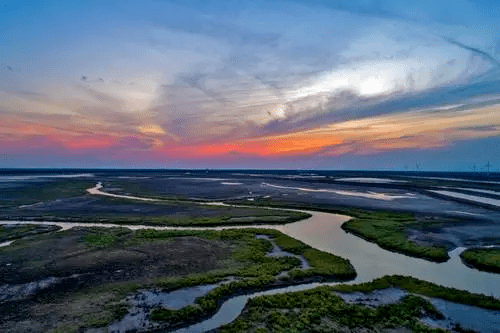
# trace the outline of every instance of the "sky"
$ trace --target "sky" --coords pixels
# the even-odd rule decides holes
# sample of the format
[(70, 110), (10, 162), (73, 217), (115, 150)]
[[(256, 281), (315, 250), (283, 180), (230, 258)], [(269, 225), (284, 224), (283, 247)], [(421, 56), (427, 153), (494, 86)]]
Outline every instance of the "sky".
[(92, 0), (44, 1), (3, 0), (0, 4), (0, 168), (24, 167), (117, 168), (228, 168), (416, 170), (471, 171), (474, 165), (480, 171), (489, 161), (494, 171), (500, 168), (500, 5), (497, 0), (411, 1), (400, 0), (282, 1), (96, 1)]

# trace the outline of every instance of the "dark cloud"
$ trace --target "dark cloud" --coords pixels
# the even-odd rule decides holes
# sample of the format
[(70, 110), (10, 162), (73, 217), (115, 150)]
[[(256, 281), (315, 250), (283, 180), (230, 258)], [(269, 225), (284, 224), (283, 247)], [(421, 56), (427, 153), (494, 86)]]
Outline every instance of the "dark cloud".
[(493, 65), (497, 67), (499, 67), (500, 66), (500, 62), (495, 58), (486, 52), (477, 48), (472, 47), (459, 42), (451, 38), (445, 37), (443, 37), (443, 39), (451, 44), (455, 45), (472, 52), (480, 56), (484, 59), (488, 61)]

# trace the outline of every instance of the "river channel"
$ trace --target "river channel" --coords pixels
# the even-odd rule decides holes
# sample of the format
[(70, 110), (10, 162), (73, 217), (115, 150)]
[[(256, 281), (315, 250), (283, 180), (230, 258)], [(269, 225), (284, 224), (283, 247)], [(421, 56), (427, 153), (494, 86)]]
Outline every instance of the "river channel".
[[(317, 249), (349, 259), (358, 274), (355, 280), (348, 283), (357, 283), (368, 282), (383, 276), (395, 274), (409, 276), (441, 285), (500, 298), (500, 274), (488, 273), (469, 268), (462, 263), (459, 255), (465, 248), (458, 248), (450, 252), (450, 261), (443, 263), (434, 263), (422, 259), (414, 258), (385, 250), (372, 243), (350, 234), (341, 229), (341, 224), (348, 220), (348, 216), (321, 212), (307, 211), (312, 217), (301, 221), (284, 225), (269, 225), (226, 227), (157, 227), (133, 225), (119, 225), (132, 229), (183, 230), (218, 230), (236, 228), (269, 228), (278, 230)], [(180, 332), (201, 332), (209, 330), (230, 322), (238, 316), (249, 298), (258, 296), (310, 289), (322, 285), (329, 285), (329, 283), (314, 283), (269, 290), (231, 298), (223, 304), (219, 311), (211, 318), (198, 324), (176, 331)], [(117, 227), (113, 224), (24, 221), (0, 221), (0, 224), (44, 224), (57, 225), (65, 229), (82, 226)]]

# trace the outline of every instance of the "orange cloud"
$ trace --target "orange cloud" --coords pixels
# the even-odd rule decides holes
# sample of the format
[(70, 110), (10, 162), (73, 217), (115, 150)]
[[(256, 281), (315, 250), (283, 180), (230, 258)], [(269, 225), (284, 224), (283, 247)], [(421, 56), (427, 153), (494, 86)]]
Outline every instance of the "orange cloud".
[(494, 105), (469, 110), (431, 111), (426, 110), (379, 116), (325, 125), (315, 129), (298, 131), (280, 135), (271, 135), (247, 139), (195, 143), (191, 144), (176, 140), (159, 126), (153, 125), (131, 127), (128, 131), (100, 124), (83, 126), (72, 129), (68, 126), (60, 127), (34, 123), (10, 115), (4, 118), (0, 124), (0, 145), (3, 151), (9, 146), (24, 147), (29, 148), (33, 138), (44, 138), (40, 144), (50, 147), (63, 147), (72, 152), (95, 150), (107, 151), (117, 156), (123, 152), (131, 159), (138, 157), (130, 152), (142, 151), (143, 158), (152, 158), (165, 157), (176, 159), (233, 158), (237, 156), (247, 156), (271, 158), (287, 156), (321, 155), (333, 156), (352, 153), (367, 154), (399, 149), (435, 148), (445, 146), (453, 141), (500, 136), (500, 105)]
[(249, 156), (271, 157), (303, 155), (338, 155), (350, 153), (366, 154), (398, 149), (420, 149), (442, 147), (455, 140), (481, 138), (500, 135), (500, 127), (490, 126), (488, 131), (483, 130), (473, 131), (474, 126), (480, 128), (490, 125), (494, 122), (500, 124), (500, 106), (489, 106), (477, 109), (462, 111), (436, 112), (418, 111), (401, 114), (387, 115), (361, 119), (334, 124), (315, 129), (285, 134), (224, 143), (225, 142), (184, 146), (166, 146), (162, 148), (162, 153), (172, 157), (181, 158), (206, 158), (239, 154)]
[(182, 158), (198, 158), (211, 157), (240, 154), (250, 156), (261, 156), (266, 157), (290, 155), (299, 155), (310, 154), (329, 146), (339, 144), (342, 140), (334, 135), (322, 136), (315, 135), (314, 133), (295, 133), (287, 135), (273, 136), (248, 140), (240, 140), (236, 142), (204, 144), (185, 146), (164, 146), (161, 151), (165, 154), (173, 157)]
[(102, 136), (90, 136), (86, 137), (82, 137), (72, 138), (61, 140), (63, 145), (67, 148), (72, 150), (89, 149), (95, 149), (106, 148), (112, 146), (116, 141), (114, 138)]

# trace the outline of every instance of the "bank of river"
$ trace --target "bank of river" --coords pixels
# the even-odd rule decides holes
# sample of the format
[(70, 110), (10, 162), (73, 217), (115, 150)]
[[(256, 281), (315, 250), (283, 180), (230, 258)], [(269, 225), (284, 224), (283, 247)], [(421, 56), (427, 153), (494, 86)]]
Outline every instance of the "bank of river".
[[(358, 275), (353, 283), (368, 282), (385, 275), (401, 275), (410, 276), (445, 286), (500, 298), (500, 274), (482, 272), (465, 266), (461, 261), (459, 255), (465, 248), (458, 248), (450, 252), (450, 261), (443, 263), (436, 263), (391, 252), (383, 249), (372, 243), (345, 232), (340, 227), (349, 217), (336, 214), (307, 211), (312, 217), (301, 221), (285, 225), (234, 226), (220, 227), (159, 227), (135, 225), (119, 225), (133, 230), (144, 229), (169, 230), (214, 230), (254, 228), (268, 228), (278, 230), (315, 248), (350, 260)], [(47, 224), (56, 225), (65, 230), (77, 226), (118, 227), (114, 224), (86, 223), (23, 221), (0, 221), (0, 224)]]
[(445, 286), (468, 291), (474, 293), (479, 293), (500, 298), (500, 274), (483, 272), (467, 267), (461, 262), (460, 254), (466, 248), (457, 248), (449, 253), (451, 259), (444, 263), (436, 263), (417, 258), (410, 257), (382, 249), (377, 245), (345, 232), (340, 227), (345, 220), (333, 218), (334, 214), (315, 212), (308, 212), (314, 216), (309, 219), (286, 225), (272, 227), (309, 245), (322, 251), (328, 252), (350, 260), (358, 275), (354, 283), (368, 282), (385, 275), (406, 275)]
[[(60, 226), (63, 230), (79, 226), (114, 227), (126, 227), (134, 230), (141, 229), (172, 230), (218, 230), (240, 228), (267, 228), (274, 229), (303, 242), (319, 250), (334, 254), (350, 260), (358, 275), (356, 279), (349, 283), (358, 283), (367, 282), (386, 275), (401, 275), (410, 276), (444, 286), (492, 296), (500, 299), (500, 274), (488, 273), (469, 268), (462, 263), (459, 256), (465, 248), (459, 248), (450, 252), (450, 261), (443, 263), (436, 263), (391, 252), (383, 249), (374, 244), (347, 233), (341, 229), (341, 225), (351, 217), (335, 214), (311, 211), (306, 211), (311, 217), (301, 221), (284, 225), (235, 226), (219, 227), (158, 227), (135, 225), (118, 225), (112, 224), (26, 221), (0, 221), (0, 224), (47, 224)], [(219, 311), (211, 318), (201, 323), (180, 330), (177, 332), (203, 332), (220, 326), (230, 322), (238, 316), (249, 298), (266, 295), (311, 289), (324, 284), (315, 283), (280, 288), (234, 297), (223, 303)], [(135, 197), (129, 197), (135, 199), (142, 199)]]

